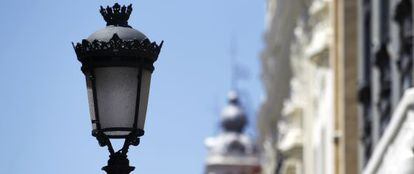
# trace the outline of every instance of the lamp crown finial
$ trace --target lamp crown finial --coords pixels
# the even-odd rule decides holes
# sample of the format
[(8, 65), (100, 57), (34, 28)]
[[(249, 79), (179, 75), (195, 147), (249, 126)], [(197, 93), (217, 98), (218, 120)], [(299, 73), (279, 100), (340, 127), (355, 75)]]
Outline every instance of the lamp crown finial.
[(132, 4), (131, 4), (127, 6), (124, 5), (122, 6), (117, 3), (115, 3), (112, 7), (108, 6), (105, 9), (102, 5), (100, 8), (100, 12), (104, 19), (107, 23), (107, 26), (113, 25), (116, 26), (130, 27), (128, 24), (128, 20), (133, 9), (132, 8)]

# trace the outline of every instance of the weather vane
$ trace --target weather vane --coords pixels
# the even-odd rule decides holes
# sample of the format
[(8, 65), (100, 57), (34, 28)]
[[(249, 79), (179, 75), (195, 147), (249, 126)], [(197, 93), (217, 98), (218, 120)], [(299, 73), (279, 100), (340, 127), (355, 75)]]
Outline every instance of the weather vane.
[(230, 86), (231, 90), (237, 90), (237, 79), (238, 79), (236, 71), (237, 67), (236, 68), (237, 47), (236, 36), (233, 34), (230, 41), (230, 71), (231, 69), (230, 76)]

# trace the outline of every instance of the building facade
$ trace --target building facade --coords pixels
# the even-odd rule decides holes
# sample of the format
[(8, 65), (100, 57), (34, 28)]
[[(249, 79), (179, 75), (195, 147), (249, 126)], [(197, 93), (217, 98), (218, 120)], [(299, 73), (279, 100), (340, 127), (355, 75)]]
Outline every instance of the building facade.
[[(413, 153), (400, 153), (396, 151), (408, 152), (407, 147), (414, 146), (407, 143), (413, 135), (407, 131), (410, 127), (409, 104), (397, 115), (397, 108), (403, 108), (403, 96), (413, 85), (412, 49), (413, 23), (412, 0), (300, 0), (296, 1), (286, 0), (267, 0), (267, 6), (265, 42), (266, 46), (261, 57), (263, 69), (262, 77), (267, 95), (263, 103), (258, 119), (261, 147), (264, 153), (262, 167), (265, 174), (281, 173), (286, 174), (296, 173), (313, 174), (328, 174), (383, 173), (391, 170), (382, 164), (391, 165), (403, 160), (407, 163), (411, 160)], [(385, 160), (391, 151), (405, 155), (389, 157), (392, 161)], [(392, 123), (403, 127), (393, 128)], [(410, 170), (402, 167), (406, 172)]]
[[(319, 0), (304, 0), (298, 1), (278, 0), (276, 1), (268, 1), (268, 5), (266, 41), (267, 45), (262, 55), (263, 69), (263, 80), (266, 87), (267, 96), (259, 116), (259, 128), (261, 128), (261, 138), (263, 153), (268, 154), (272, 153), (273, 159), (268, 157), (264, 159), (263, 169), (264, 173), (327, 173), (333, 173), (334, 157), (331, 153), (334, 149), (331, 137), (335, 136), (333, 121), (334, 110), (333, 105), (333, 71), (330, 58), (333, 29), (331, 21), (332, 6), (331, 1)], [(275, 130), (262, 129), (273, 126)], [(277, 71), (271, 68), (283, 67)], [(271, 165), (275, 160), (277, 165)]]
[(359, 97), (361, 116), (361, 127), (362, 131), (361, 148), (362, 154), (361, 159), (364, 173), (414, 173), (414, 139), (412, 113), (412, 90), (409, 89), (413, 87), (413, 35), (414, 31), (413, 26), (413, 0), (399, 0), (381, 1), (365, 0), (359, 4), (360, 6), (360, 29), (359, 27), (361, 49), (359, 57), (359, 80), (360, 82)]

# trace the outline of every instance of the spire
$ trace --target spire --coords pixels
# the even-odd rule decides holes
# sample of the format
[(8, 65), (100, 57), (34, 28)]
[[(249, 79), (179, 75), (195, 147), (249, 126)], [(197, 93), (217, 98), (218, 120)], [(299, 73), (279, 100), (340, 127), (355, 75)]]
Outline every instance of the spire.
[(236, 83), (237, 79), (236, 75), (236, 60), (237, 54), (236, 37), (233, 35), (232, 35), (230, 43), (230, 70), (231, 68), (230, 77), (230, 86), (232, 90), (235, 90), (237, 87)]

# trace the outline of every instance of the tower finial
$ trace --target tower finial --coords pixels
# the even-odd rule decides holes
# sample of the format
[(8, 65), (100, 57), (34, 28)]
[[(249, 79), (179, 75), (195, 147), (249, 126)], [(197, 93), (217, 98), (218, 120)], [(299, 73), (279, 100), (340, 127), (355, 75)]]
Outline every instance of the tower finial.
[(101, 6), (100, 8), (100, 12), (104, 19), (107, 23), (107, 26), (113, 25), (116, 26), (130, 27), (128, 24), (128, 20), (133, 9), (132, 8), (132, 4), (131, 4), (128, 6), (122, 5), (124, 6), (122, 6), (117, 3), (116, 2), (113, 6), (113, 7), (108, 6), (105, 8)]

